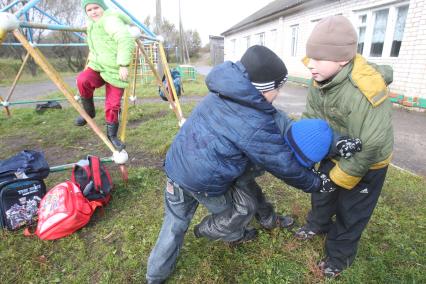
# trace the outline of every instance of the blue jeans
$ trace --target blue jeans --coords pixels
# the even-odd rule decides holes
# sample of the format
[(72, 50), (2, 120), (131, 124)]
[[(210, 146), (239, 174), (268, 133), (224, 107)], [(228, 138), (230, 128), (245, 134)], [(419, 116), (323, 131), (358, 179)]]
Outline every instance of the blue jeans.
[(146, 278), (149, 283), (160, 283), (168, 278), (174, 269), (179, 252), (183, 242), (184, 236), (187, 230), (199, 203), (204, 205), (212, 214), (219, 213), (227, 209), (232, 205), (229, 191), (223, 195), (211, 197), (207, 196), (203, 193), (195, 193), (181, 188), (180, 186), (167, 178), (167, 184), (164, 191), (165, 197), (164, 203), (165, 207), (165, 213), (162, 227), (159, 234), (156, 244), (151, 253), (148, 260)]

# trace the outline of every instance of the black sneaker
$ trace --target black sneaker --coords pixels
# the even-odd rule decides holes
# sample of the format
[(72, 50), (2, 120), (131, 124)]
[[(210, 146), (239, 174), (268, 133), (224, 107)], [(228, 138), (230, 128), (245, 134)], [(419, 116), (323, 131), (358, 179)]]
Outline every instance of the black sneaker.
[(254, 228), (248, 228), (244, 231), (244, 235), (238, 240), (229, 242), (227, 243), (232, 247), (239, 245), (243, 243), (249, 242), (257, 238), (257, 230)]
[(198, 224), (194, 226), (193, 232), (196, 238), (201, 238), (202, 236), (199, 230), (199, 224)]
[(335, 278), (339, 276), (341, 274), (342, 270), (342, 269), (337, 268), (337, 266), (332, 263), (329, 258), (325, 258), (319, 262), (318, 267), (326, 278)]
[(296, 231), (294, 235), (297, 239), (302, 240), (309, 240), (313, 238), (315, 236), (322, 233), (322, 232), (318, 230), (313, 228), (307, 223)]
[(291, 216), (287, 215), (279, 215), (277, 216), (276, 225), (277, 223), (276, 227), (283, 228), (289, 228), (293, 226), (295, 222), (293, 218)]

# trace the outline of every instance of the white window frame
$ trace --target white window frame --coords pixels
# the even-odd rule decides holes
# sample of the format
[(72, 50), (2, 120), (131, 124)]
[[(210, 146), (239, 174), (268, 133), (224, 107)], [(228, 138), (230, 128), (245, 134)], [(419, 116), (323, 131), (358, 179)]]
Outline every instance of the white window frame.
[[(367, 16), (366, 28), (365, 35), (364, 46), (362, 55), (366, 57), (373, 58), (397, 58), (390, 56), (393, 40), (397, 14), (398, 16), (398, 8), (405, 6), (409, 6), (409, 2), (404, 2), (391, 5), (386, 5), (382, 6), (355, 12), (356, 19), (363, 15)], [(384, 10), (388, 9), (388, 14), (387, 23), (383, 48), (381, 56), (370, 56), (371, 47), (372, 41), (375, 22), (375, 13), (380, 10)], [(359, 24), (357, 21), (356, 26), (357, 33), (359, 33)]]
[(244, 37), (246, 44), (246, 49), (248, 49), (251, 45), (251, 37), (252, 36), (248, 35)]
[(265, 46), (265, 32), (262, 32), (258, 34), (259, 38), (259, 45), (264, 46)]
[(322, 18), (317, 18), (310, 20), (309, 30), (309, 34), (311, 34), (314, 28), (319, 22), (320, 20), (321, 22)]
[[(358, 39), (360, 38), (360, 34), (359, 32), (360, 28), (365, 28), (364, 35), (364, 44), (362, 54), (364, 53), (366, 47), (366, 43), (367, 33), (366, 35), (367, 29), (367, 21), (368, 17), (367, 13), (360, 13), (358, 14), (357, 15), (357, 21), (356, 30), (358, 34)], [(361, 20), (361, 16), (362, 17), (365, 16), (366, 18), (366, 20), (364, 24)], [(357, 48), (358, 50), (358, 45)]]
[(295, 57), (297, 56), (298, 41), (299, 25), (300, 24), (290, 25), (291, 35), (290, 56)]
[(237, 52), (237, 39), (235, 38), (233, 39), (231, 39), (231, 52), (233, 57), (235, 57)]
[(271, 29), (269, 32), (268, 38), (267, 41), (267, 46), (271, 49), (275, 51), (277, 46), (277, 36), (278, 34), (277, 29)]
[(261, 33), (256, 33), (254, 36), (254, 40), (253, 44), (256, 45), (266, 46), (265, 45), (265, 32), (259, 32)]

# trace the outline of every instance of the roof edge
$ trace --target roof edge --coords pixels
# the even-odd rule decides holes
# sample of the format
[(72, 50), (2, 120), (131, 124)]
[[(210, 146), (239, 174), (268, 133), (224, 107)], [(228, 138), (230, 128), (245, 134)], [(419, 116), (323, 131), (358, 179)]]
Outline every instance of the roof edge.
[[(220, 34), (221, 35), (225, 37), (231, 35), (240, 31), (257, 25), (291, 13), (295, 12), (294, 10), (299, 7), (308, 4), (314, 0), (305, 0), (307, 1), (303, 1), (295, 3), (280, 10), (270, 14), (257, 19), (255, 21), (239, 26), (237, 25), (239, 24), (234, 25), (235, 28), (232, 27), (229, 29)], [(242, 20), (243, 21), (258, 12), (259, 10)]]

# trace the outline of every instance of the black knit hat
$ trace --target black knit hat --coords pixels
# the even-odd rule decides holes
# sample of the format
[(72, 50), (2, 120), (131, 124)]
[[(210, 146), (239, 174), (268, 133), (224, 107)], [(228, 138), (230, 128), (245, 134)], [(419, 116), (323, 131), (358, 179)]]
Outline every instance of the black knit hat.
[(254, 45), (246, 50), (240, 61), (244, 66), (249, 76), (249, 78), (252, 83), (259, 91), (264, 92), (279, 88), (287, 79), (288, 72), (284, 63), (274, 52), (266, 47), (258, 45)]

